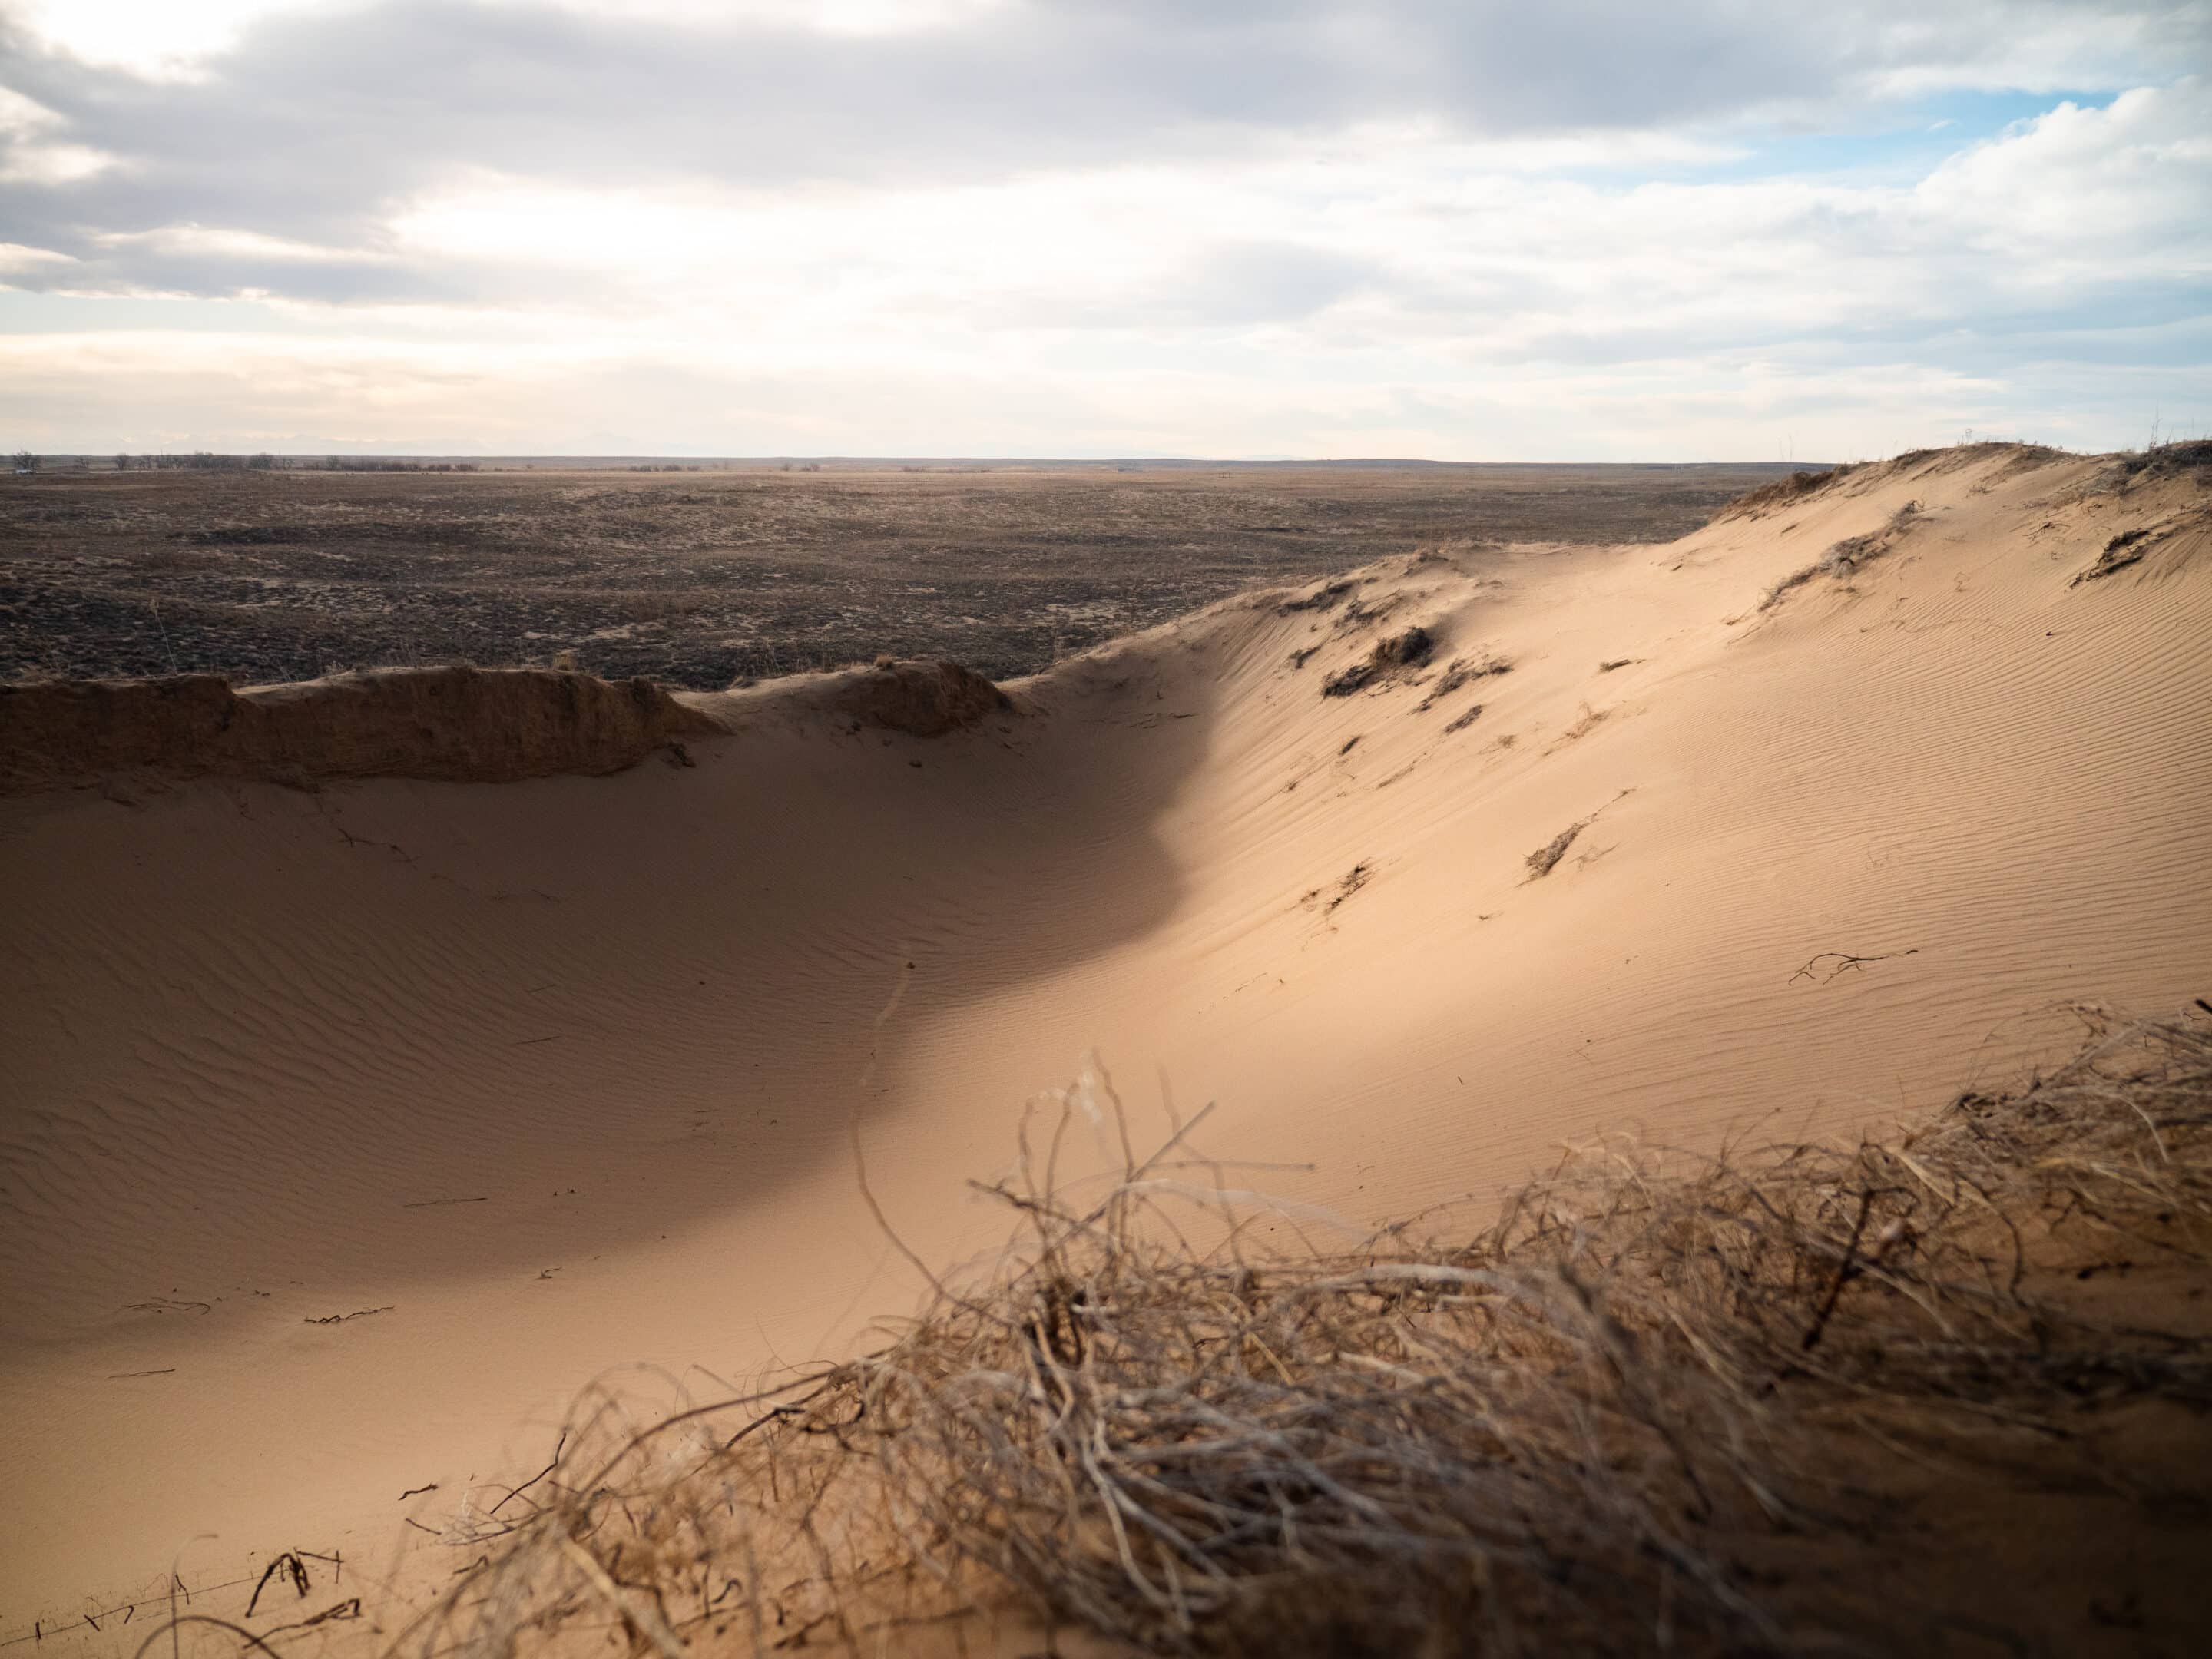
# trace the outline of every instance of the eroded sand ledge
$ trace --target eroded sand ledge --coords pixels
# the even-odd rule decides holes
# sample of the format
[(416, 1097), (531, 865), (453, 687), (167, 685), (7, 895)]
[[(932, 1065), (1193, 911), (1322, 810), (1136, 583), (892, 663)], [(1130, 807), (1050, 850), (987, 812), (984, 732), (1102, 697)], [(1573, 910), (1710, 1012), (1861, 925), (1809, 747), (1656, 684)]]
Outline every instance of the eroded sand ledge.
[[(892, 690), (872, 671), (709, 697), (492, 675), (176, 696), (184, 719), (283, 735), (214, 738), (202, 781), (179, 780), (173, 731), (111, 741), (84, 710), (35, 791), (0, 802), (0, 1042), (10, 1075), (0, 1156), (0, 1409), (13, 1423), (0, 1472), (22, 1524), (0, 1565), (0, 1634), (120, 1603), (180, 1563), (189, 1583), (220, 1583), (293, 1546), (375, 1557), (451, 1513), (473, 1487), (536, 1468), (574, 1391), (625, 1363), (738, 1373), (835, 1349), (912, 1285), (857, 1198), (847, 1135), (856, 1119), (884, 1207), (927, 1261), (987, 1244), (998, 1221), (963, 1204), (963, 1180), (1004, 1166), (1021, 1102), (1099, 1050), (1139, 1117), (1218, 1099), (1209, 1151), (1317, 1168), (1267, 1183), (1363, 1224), (1511, 1182), (1567, 1141), (1625, 1129), (1692, 1146), (1778, 1113), (1792, 1129), (1852, 1130), (2065, 1040), (2040, 1013), (2067, 997), (2170, 1009), (2199, 994), (2212, 934), (2212, 519), (2198, 473), (1984, 446), (1893, 462), (1766, 497), (1668, 548), (1441, 550), (1296, 591), (1245, 596), (988, 696), (960, 681)], [(477, 771), (428, 701), (434, 683), (527, 732), (528, 771)], [(312, 747), (317, 721), (358, 693), (429, 734)], [(926, 716), (901, 728), (853, 702), (912, 691)], [(1351, 696), (1323, 696), (1328, 679), (1380, 662)], [(678, 741), (695, 765), (634, 765)], [(1577, 830), (1540, 876), (1527, 860)]]
[(0, 793), (97, 785), (125, 773), (158, 780), (212, 778), (317, 787), (325, 782), (381, 777), (495, 784), (564, 775), (601, 775), (626, 769), (659, 750), (683, 763), (682, 738), (733, 733), (756, 709), (807, 714), (918, 736), (940, 736), (1012, 707), (1002, 691), (957, 664), (884, 661), (872, 667), (796, 678), (747, 696), (673, 693), (643, 678), (611, 683), (578, 672), (483, 669), (465, 665), (376, 669), (296, 684), (234, 689), (219, 676), (191, 675), (145, 680), (48, 682), (0, 686)]

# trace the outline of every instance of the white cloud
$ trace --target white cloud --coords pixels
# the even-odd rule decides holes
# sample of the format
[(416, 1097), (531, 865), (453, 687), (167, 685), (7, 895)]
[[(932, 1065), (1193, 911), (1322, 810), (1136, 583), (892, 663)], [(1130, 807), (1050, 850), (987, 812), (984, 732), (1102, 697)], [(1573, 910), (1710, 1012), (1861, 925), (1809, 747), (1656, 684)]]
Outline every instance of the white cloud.
[(2203, 257), (2212, 241), (2205, 211), (2212, 207), (2212, 82), (2193, 78), (2167, 88), (2133, 88), (2100, 110), (2066, 103), (1994, 142), (1976, 146), (1944, 162), (1917, 192), (1924, 209), (2014, 257), (2072, 266), (2107, 263), (2113, 238), (2132, 256), (2161, 243), (2194, 248), (2199, 276), (2212, 276)]
[(2176, 210), (2212, 198), (2211, 97), (2192, 83), (2130, 94), (2102, 111), (2067, 106), (1952, 158), (1910, 187), (1775, 179), (1602, 184), (1531, 173), (1498, 147), (1349, 142), (1305, 158), (1206, 168), (1130, 167), (955, 188), (769, 192), (548, 190), (485, 179), (404, 212), (391, 226), (393, 257), (435, 263), (513, 263), (538, 270), (546, 293), (647, 307), (683, 326), (795, 339), (1106, 330), (1152, 336), (1281, 325), (1285, 301), (1303, 294), (1308, 350), (1349, 343), (1524, 356), (1605, 342), (1637, 356), (1657, 337), (1700, 349), (1872, 328), (1897, 331), (1972, 325), (2008, 331), (2013, 313), (2101, 301), (2113, 280), (2185, 284), (2212, 270), (2212, 216)]
[(327, 246), (248, 231), (178, 223), (145, 231), (102, 233), (94, 239), (101, 247), (115, 250), (146, 249), (167, 256), (205, 256), (296, 264), (322, 264), (387, 257), (358, 250)]
[(21, 183), (46, 186), (65, 185), (89, 179), (116, 164), (116, 157), (83, 145), (31, 143), (11, 146), (4, 159), (0, 161), (0, 183)]
[(62, 185), (87, 179), (116, 163), (113, 156), (84, 145), (56, 141), (53, 135), (65, 125), (58, 113), (3, 86), (0, 86), (0, 183), (19, 182), (41, 185)]
[(336, 9), (331, 0), (13, 0), (4, 11), (17, 19), (40, 44), (89, 64), (114, 67), (151, 78), (182, 78), (195, 75), (205, 60), (229, 48), (256, 22), (282, 15)]
[[(1983, 428), (2100, 442), (2135, 433), (2138, 403), (2183, 404), (2212, 365), (2212, 88), (2154, 69), (2205, 12), (2022, 3), (1996, 44), (1984, 0), (1826, 10), (1805, 40), (1778, 42), (1720, 0), (1674, 19), (1735, 75), (1768, 64), (1802, 119), (1910, 87), (2065, 84), (2064, 72), (2146, 76), (2104, 106), (2068, 101), (1992, 137), (1940, 119), (1955, 153), (1910, 173), (1777, 172), (1767, 151), (1772, 105), (1713, 83), (1642, 9), (1578, 0), (1541, 19), (1545, 52), (1590, 30), (1588, 62), (1541, 62), (1563, 110), (1601, 108), (1616, 82), (1641, 109), (1565, 121), (1486, 58), (1504, 11), (1394, 1), (1200, 12), (1155, 0), (1087, 9), (1029, 0), (653, 5), (454, 6), (452, 38), (425, 57), (419, 6), (362, 4), (288, 22), (258, 0), (144, 42), (179, 80), (36, 63), (27, 91), (0, 98), (0, 204), (21, 228), (9, 282), (57, 307), (173, 295), (175, 327), (48, 330), (4, 342), (16, 442), (50, 434), (103, 449), (201, 419), (258, 447), (319, 432), (465, 447), (957, 452), (1419, 453), (1442, 456), (1765, 455), (1785, 425), (1800, 454), (1865, 453)], [(1478, 95), (1494, 85), (1522, 100), (1509, 121)], [(752, 152), (789, 139), (784, 166)]]
[(53, 251), (9, 242), (0, 242), (0, 273), (36, 270), (75, 264), (70, 256)]

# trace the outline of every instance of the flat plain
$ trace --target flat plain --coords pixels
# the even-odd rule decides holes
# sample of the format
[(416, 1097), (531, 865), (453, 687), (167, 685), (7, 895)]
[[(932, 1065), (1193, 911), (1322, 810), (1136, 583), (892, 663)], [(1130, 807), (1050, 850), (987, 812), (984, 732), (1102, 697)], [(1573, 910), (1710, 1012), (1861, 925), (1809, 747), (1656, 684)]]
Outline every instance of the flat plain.
[(9, 480), (0, 493), (0, 678), (222, 673), (240, 682), (301, 681), (347, 667), (466, 660), (495, 666), (547, 663), (562, 651), (601, 676), (646, 675), (691, 689), (890, 654), (954, 658), (994, 678), (1014, 676), (1255, 585), (1334, 572), (1437, 542), (1605, 544), (1668, 541), (1697, 527), (1723, 501), (1789, 471), (1778, 465), (1252, 465), (974, 464), (789, 471), (767, 464), (705, 463), (687, 471), (514, 470), (453, 472), (57, 471)]

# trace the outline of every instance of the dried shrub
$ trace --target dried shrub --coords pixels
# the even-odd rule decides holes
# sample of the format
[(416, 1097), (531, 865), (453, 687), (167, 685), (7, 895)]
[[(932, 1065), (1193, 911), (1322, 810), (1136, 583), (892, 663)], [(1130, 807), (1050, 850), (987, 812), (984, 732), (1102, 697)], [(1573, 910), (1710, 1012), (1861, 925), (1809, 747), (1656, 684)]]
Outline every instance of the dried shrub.
[(1862, 469), (1862, 464), (1850, 464), (1824, 469), (1798, 471), (1774, 483), (1756, 488), (1728, 501), (1715, 511), (1710, 522), (1720, 522), (1736, 518), (1761, 516), (1768, 511), (1821, 491)]
[(2136, 483), (2185, 476), (2201, 488), (2212, 481), (2212, 438), (2154, 444), (2144, 450), (2115, 455), (2091, 483), (2090, 492), (2125, 491)]
[(1455, 659), (1425, 696), (1416, 712), (1425, 711), (1443, 698), (1450, 696), (1468, 684), (1480, 679), (1503, 675), (1511, 672), (1514, 665), (1510, 659), (1492, 653), (1480, 659)]
[[(895, 1652), (904, 1620), (1009, 1600), (1149, 1651), (1175, 1654), (1936, 1651), (1960, 1628), (1899, 1566), (1922, 1545), (1837, 1473), (1884, 1460), (1966, 1468), (1997, 1492), (2097, 1489), (2155, 1507), (2187, 1472), (2087, 1464), (2082, 1402), (2212, 1401), (2212, 1362), (2180, 1323), (2182, 1297), (2106, 1318), (2073, 1268), (2121, 1252), (2166, 1263), (2201, 1288), (2212, 1255), (2212, 1030), (2179, 1020), (2119, 1024), (2086, 1011), (2087, 1039), (2074, 1060), (2007, 1094), (1972, 1093), (1893, 1139), (1681, 1158), (1610, 1143), (1576, 1154), (1471, 1233), (1399, 1225), (1350, 1250), (1264, 1254), (1237, 1224), (1220, 1169), (1193, 1158), (1189, 1124), (1087, 1202), (1054, 1185), (1067, 1106), (1040, 1160), (1024, 1127), (1018, 1175), (986, 1191), (1017, 1217), (1022, 1243), (975, 1279), (950, 1282), (877, 1352), (629, 1434), (605, 1413), (538, 1478), (456, 1534), (477, 1561), (400, 1649), (498, 1656), (617, 1635), (671, 1659), (717, 1639), (763, 1650), (835, 1639)], [(1820, 1557), (1819, 1571), (1778, 1572), (1755, 1540)], [(1218, 1219), (1201, 1244), (1178, 1198)]]
[(1549, 874), (1565, 854), (1589, 822), (1584, 820), (1569, 825), (1544, 846), (1528, 854), (1524, 861), (1530, 880), (1539, 879)]
[(2101, 579), (2141, 562), (2155, 544), (2152, 530), (2140, 527), (2112, 536), (2093, 564), (2076, 574), (2069, 586), (2080, 586), (2082, 582)]
[(1417, 625), (1378, 641), (1366, 658), (1329, 678), (1322, 686), (1324, 696), (1346, 696), (1403, 671), (1425, 664), (1434, 653), (1436, 641), (1426, 629)]
[(1328, 581), (1300, 598), (1284, 601), (1278, 607), (1279, 614), (1286, 615), (1331, 608), (1357, 588), (1358, 583), (1355, 580), (1347, 578)]
[(1817, 561), (1783, 579), (1765, 596), (1759, 609), (1762, 611), (1773, 608), (1790, 592), (1822, 575), (1842, 580), (1893, 550), (1896, 541), (1922, 514), (1918, 501), (1909, 501), (1899, 507), (1881, 530), (1835, 542)]

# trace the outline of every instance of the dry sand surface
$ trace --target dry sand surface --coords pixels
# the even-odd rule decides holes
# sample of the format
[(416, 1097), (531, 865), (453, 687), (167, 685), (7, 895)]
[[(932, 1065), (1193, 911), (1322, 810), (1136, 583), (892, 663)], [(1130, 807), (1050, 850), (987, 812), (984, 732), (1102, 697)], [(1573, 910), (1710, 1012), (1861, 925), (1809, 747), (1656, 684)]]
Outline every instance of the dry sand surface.
[[(2065, 1047), (2067, 999), (2167, 1011), (2212, 989), (2212, 501), (2194, 471), (1981, 446), (1902, 459), (1754, 504), (1667, 546), (1443, 548), (1298, 588), (1241, 596), (1009, 686), (1008, 707), (929, 670), (866, 671), (678, 699), (702, 728), (623, 772), (484, 784), (397, 775), (308, 782), (312, 753), (246, 754), (191, 781), (143, 768), (0, 799), (4, 1130), (0, 1128), (0, 1636), (127, 1653), (171, 1575), (234, 1614), (276, 1551), (344, 1553), (350, 1595), (374, 1563), (451, 1571), (434, 1534), (540, 1467), (578, 1390), (609, 1379), (650, 1411), (734, 1378), (846, 1349), (870, 1316), (910, 1306), (920, 1282), (862, 1202), (853, 1149), (904, 1243), (932, 1263), (988, 1249), (1005, 1226), (964, 1185), (1006, 1169), (1024, 1102), (1077, 1077), (1095, 1052), (1146, 1134), (1209, 1100), (1208, 1152), (1283, 1166), (1250, 1182), (1358, 1227), (1505, 1184), (1602, 1132), (1706, 1147), (1734, 1131), (1855, 1133)], [(17, 693), (0, 735), (18, 749), (52, 719)], [(371, 769), (418, 770), (398, 738)]]

